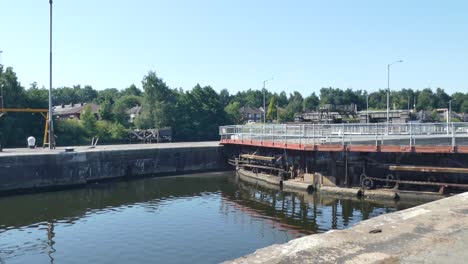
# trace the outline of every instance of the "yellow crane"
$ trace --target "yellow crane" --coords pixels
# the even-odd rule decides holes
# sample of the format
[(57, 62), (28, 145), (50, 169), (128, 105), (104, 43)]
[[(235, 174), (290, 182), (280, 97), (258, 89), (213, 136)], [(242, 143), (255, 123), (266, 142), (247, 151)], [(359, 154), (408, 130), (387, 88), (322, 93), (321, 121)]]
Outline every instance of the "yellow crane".
[(32, 113), (39, 113), (46, 119), (45, 126), (44, 135), (43, 146), (44, 148), (49, 145), (48, 139), (49, 129), (49, 119), (50, 117), (48, 109), (28, 108), (2, 108), (4, 107), (0, 108), (0, 116), (1, 116), (6, 113), (11, 112)]

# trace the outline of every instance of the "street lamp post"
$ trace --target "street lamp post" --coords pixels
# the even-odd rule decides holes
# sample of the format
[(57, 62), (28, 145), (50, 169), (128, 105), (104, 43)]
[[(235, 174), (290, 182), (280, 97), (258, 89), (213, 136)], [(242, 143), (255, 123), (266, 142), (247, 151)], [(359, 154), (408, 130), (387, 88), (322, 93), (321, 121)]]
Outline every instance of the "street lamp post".
[(366, 123), (369, 123), (369, 96), (370, 95), (366, 94), (366, 108), (367, 106), (366, 115)]
[(2, 63), (2, 55), (3, 51), (1, 49), (0, 51), (0, 66)]
[(49, 149), (53, 149), (55, 144), (54, 143), (54, 135), (53, 124), (52, 103), (52, 0), (49, 0), (50, 8), (50, 40), (50, 47), (49, 68), (49, 106), (48, 110), (49, 112), (49, 121), (48, 119), (49, 125), (49, 139), (48, 137), (49, 145)]
[(451, 121), (451, 113), (452, 105), (452, 101), (454, 101), (457, 99), (452, 99), (450, 100), (449, 101), (449, 109), (448, 116), (447, 120), (449, 124)]
[(263, 123), (266, 123), (266, 110), (265, 106), (266, 108), (265, 95), (265, 91), (266, 93), (265, 86), (266, 82), (273, 80), (273, 78), (269, 78), (271, 79), (264, 80), (263, 83)]
[(407, 109), (409, 114), (410, 108), (410, 95), (406, 96), (408, 97), (407, 102), (407, 106), (408, 104)]
[(404, 61), (400, 60), (398, 61), (396, 61), (387, 65), (387, 76), (388, 74), (387, 82), (388, 86), (387, 87), (387, 121), (386, 132), (388, 135), (389, 119), (389, 106), (390, 88), (390, 66), (391, 66), (396, 63), (400, 63)]

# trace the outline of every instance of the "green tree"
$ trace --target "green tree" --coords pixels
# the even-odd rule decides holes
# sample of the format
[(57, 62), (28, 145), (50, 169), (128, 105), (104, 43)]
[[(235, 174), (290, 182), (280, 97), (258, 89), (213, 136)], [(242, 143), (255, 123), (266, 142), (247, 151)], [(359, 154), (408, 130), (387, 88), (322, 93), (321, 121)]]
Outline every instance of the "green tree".
[(38, 88), (37, 83), (35, 82), (31, 84), (29, 89), (25, 91), (27, 104), (26, 105), (31, 108), (48, 108), (48, 90), (44, 88)]
[(88, 138), (88, 131), (84, 128), (82, 123), (80, 120), (72, 119), (62, 119), (54, 122), (54, 129), (57, 136), (56, 143), (61, 146), (67, 146), (80, 145), (89, 143)]
[(115, 88), (107, 88), (103, 90), (101, 90), (99, 91), (96, 99), (95, 98), (95, 103), (100, 104), (106, 100), (108, 100), (112, 103), (114, 103), (117, 99), (121, 97), (121, 94), (119, 90)]
[(227, 89), (223, 89), (220, 91), (220, 95), (221, 101), (223, 105), (223, 106), (227, 106), (229, 103), (231, 99), (231, 97), (228, 90)]
[(120, 140), (127, 137), (128, 133), (128, 130), (121, 124), (117, 122), (115, 122), (110, 126), (110, 130), (109, 131), (111, 136), (113, 140)]
[(218, 139), (218, 127), (221, 125), (226, 123), (226, 116), (224, 111), (222, 102), (220, 97), (212, 87), (208, 86), (202, 87), (198, 84), (190, 92), (186, 92), (184, 96), (180, 100), (178, 112), (181, 118), (176, 124), (175, 130), (179, 139), (182, 134), (184, 138), (192, 140), (214, 140)]
[(85, 85), (82, 89), (80, 85), (75, 85), (77, 86), (74, 86), (75, 93), (77, 97), (77, 101), (72, 103), (78, 103), (80, 102), (85, 103), (89, 103), (93, 101), (97, 98), (98, 94), (99, 93), (95, 90), (89, 85)]
[[(113, 114), (115, 121), (123, 125), (128, 125), (129, 117), (127, 113), (127, 111), (131, 108), (135, 106), (142, 105), (143, 99), (140, 97), (133, 95), (128, 95), (120, 98), (116, 101), (113, 107)], [(152, 127), (152, 125), (148, 125), (148, 129)]]
[(270, 100), (270, 101), (267, 112), (267, 119), (271, 120), (276, 119), (277, 115), (276, 110), (275, 100), (275, 96), (272, 96)]
[[(465, 99), (461, 105), (459, 111), (459, 112), (464, 113), (468, 113), (468, 99), (466, 99)], [(465, 97), (466, 98), (468, 97), (468, 95)]]
[[(39, 114), (35, 115), (24, 113), (8, 113), (0, 117), (0, 144), (3, 146), (24, 146), (27, 137), (32, 135), (37, 137), (38, 133), (34, 126), (38, 127), (43, 118)], [(10, 67), (5, 68), (0, 64), (0, 88), (3, 98), (3, 107), (8, 108), (27, 108), (27, 97), (24, 89), (21, 85), (14, 70)]]
[(417, 109), (422, 110), (432, 110), (436, 104), (435, 100), (434, 95), (431, 89), (427, 88), (425, 89), (423, 89), (419, 94), (417, 100)]
[(101, 120), (96, 122), (97, 130), (97, 137), (99, 137), (99, 142), (104, 143), (108, 143), (121, 142), (126, 140), (128, 135), (128, 131), (122, 124), (115, 122), (113, 123), (105, 120)]
[(100, 117), (104, 120), (108, 120), (108, 121), (113, 119), (112, 105), (109, 99), (106, 99), (105, 101), (100, 104), (99, 113)]
[(382, 89), (378, 90), (380, 91), (374, 92), (369, 94), (369, 107), (370, 109), (374, 109), (381, 110), (386, 109), (386, 91)]
[(287, 93), (283, 91), (279, 94), (277, 102), (279, 107), (286, 107), (288, 103), (288, 99), (286, 94)]
[(304, 99), (304, 105), (303, 107), (304, 111), (313, 111), (317, 109), (319, 105), (319, 99), (315, 93), (312, 93), (312, 94)]
[(287, 107), (286, 108), (280, 109), (278, 115), (280, 123), (281, 122), (290, 122), (294, 121), (294, 111), (291, 110), (291, 108)]
[(133, 84), (127, 88), (122, 91), (121, 95), (124, 96), (136, 96), (138, 97), (142, 95), (142, 91), (139, 89)]
[(240, 103), (238, 102), (230, 102), (224, 109), (224, 110), (226, 113), (228, 119), (231, 124), (240, 124), (242, 117), (239, 111), (240, 109)]
[(148, 111), (143, 111), (141, 114), (134, 119), (134, 126), (140, 129), (149, 129), (154, 128), (153, 123), (153, 121), (150, 116)]
[(155, 72), (151, 71), (143, 78), (142, 84), (145, 94), (145, 102), (144, 109), (147, 113), (147, 117), (149, 117), (154, 128), (160, 128), (172, 125), (174, 94), (169, 88), (163, 80), (157, 76)]
[(53, 89), (52, 94), (54, 105), (66, 104), (77, 103), (80, 101), (75, 89), (68, 87), (61, 87), (59, 88)]
[(291, 112), (294, 114), (297, 113), (302, 113), (303, 111), (303, 98), (301, 94), (299, 92), (295, 91), (291, 94), (290, 95), (289, 102), (286, 108)]
[(451, 100), (451, 97), (442, 89), (437, 87), (434, 100), (435, 105), (433, 105), (433, 108), (448, 108), (449, 100)]
[(80, 116), (80, 119), (84, 128), (89, 136), (91, 137), (93, 136), (97, 136), (97, 130), (96, 119), (94, 114), (90, 105), (86, 105), (83, 110), (83, 111)]
[(452, 103), (452, 110), (456, 112), (463, 112), (462, 110), (462, 106), (464, 103), (464, 101), (467, 101), (468, 104), (468, 94), (465, 95), (465, 94), (461, 92), (457, 92), (451, 95), (453, 100)]

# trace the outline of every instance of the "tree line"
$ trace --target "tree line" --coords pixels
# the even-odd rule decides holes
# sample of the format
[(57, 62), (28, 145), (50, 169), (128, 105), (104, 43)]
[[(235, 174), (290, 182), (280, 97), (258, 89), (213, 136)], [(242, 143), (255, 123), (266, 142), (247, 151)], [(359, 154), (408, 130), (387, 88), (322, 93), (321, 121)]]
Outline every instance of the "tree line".
[[(80, 120), (55, 120), (55, 129), (58, 145), (74, 145), (90, 143), (90, 137), (99, 137), (100, 143), (110, 143), (125, 142), (129, 129), (142, 129), (172, 127), (174, 141), (218, 140), (218, 125), (245, 123), (240, 112), (241, 106), (262, 107), (265, 93), (268, 119), (283, 122), (293, 121), (294, 114), (316, 110), (322, 104), (344, 105), (353, 103), (357, 105), (358, 110), (366, 109), (367, 98), (371, 109), (386, 109), (386, 90), (382, 89), (369, 93), (363, 90), (331, 88), (321, 88), (318, 94), (312, 93), (305, 97), (297, 91), (288, 94), (284, 91), (279, 93), (258, 89), (250, 89), (231, 94), (225, 88), (218, 92), (210, 86), (195, 85), (192, 89), (171, 88), (154, 72), (150, 71), (142, 78), (141, 89), (133, 84), (123, 89), (111, 88), (97, 90), (88, 85), (75, 85), (71, 87), (56, 87), (52, 91), (54, 105), (84, 102), (99, 104), (99, 120), (96, 120), (90, 108), (85, 109)], [(468, 112), (468, 93), (457, 92), (449, 95), (441, 87), (434, 90), (427, 88), (422, 90), (404, 89), (391, 91), (391, 107), (397, 109), (416, 108), (416, 110), (430, 110), (448, 107), (448, 101), (453, 99), (452, 108), (454, 112)], [(0, 66), (0, 86), (3, 98), (3, 108), (48, 108), (48, 90), (33, 83), (27, 88), (22, 86), (13, 68)], [(44, 132), (44, 119), (40, 114), (8, 113), (0, 117), (0, 145), (5, 146), (24, 146), (28, 136), (34, 136), (41, 140)], [(138, 105), (142, 105), (142, 113), (131, 123), (126, 110)]]

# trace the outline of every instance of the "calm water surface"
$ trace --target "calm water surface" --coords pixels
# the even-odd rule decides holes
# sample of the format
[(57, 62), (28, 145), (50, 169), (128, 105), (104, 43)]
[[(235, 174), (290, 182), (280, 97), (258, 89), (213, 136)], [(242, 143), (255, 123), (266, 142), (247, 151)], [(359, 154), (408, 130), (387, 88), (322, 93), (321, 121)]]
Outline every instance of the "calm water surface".
[(237, 180), (233, 173), (214, 173), (210, 174), (146, 179), (124, 182), (97, 184), (81, 189), (0, 198), (0, 263), (177, 263), (214, 263), (242, 256), (253, 252), (259, 248), (277, 243), (281, 243), (309, 234), (348, 227), (365, 219), (412, 206), (400, 204), (378, 204), (355, 200), (348, 200), (285, 192), (248, 184)]

